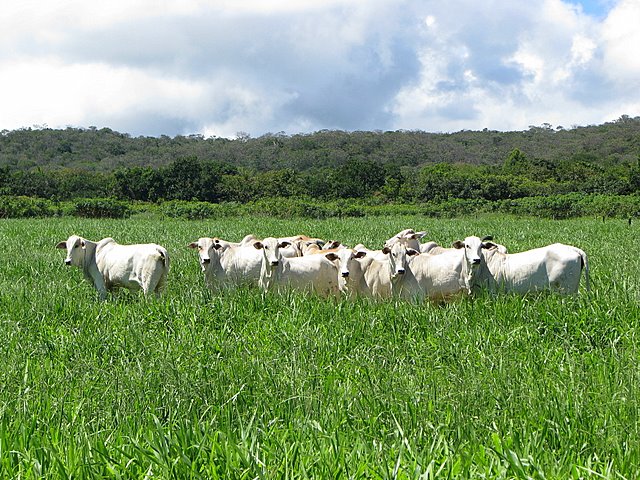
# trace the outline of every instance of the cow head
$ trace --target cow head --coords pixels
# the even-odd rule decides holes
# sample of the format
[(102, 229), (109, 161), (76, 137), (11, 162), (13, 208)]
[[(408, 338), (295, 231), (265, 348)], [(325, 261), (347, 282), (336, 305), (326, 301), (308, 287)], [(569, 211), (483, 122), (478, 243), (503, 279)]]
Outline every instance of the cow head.
[(387, 240), (384, 245), (386, 247), (392, 247), (396, 243), (402, 243), (407, 247), (419, 251), (420, 249), (420, 239), (424, 237), (428, 233), (423, 231), (419, 232), (416, 232), (412, 229), (406, 229), (399, 232), (395, 235)]
[(396, 242), (390, 247), (384, 247), (381, 252), (388, 256), (391, 274), (391, 278), (394, 279), (400, 275), (404, 275), (408, 264), (407, 256), (412, 256), (420, 253), (415, 249), (406, 247), (402, 242)]
[(69, 266), (73, 265), (74, 266), (82, 267), (84, 259), (86, 244), (86, 240), (76, 235), (72, 235), (65, 241), (59, 242), (56, 246), (56, 248), (67, 250), (67, 256), (64, 261), (65, 265)]
[(467, 265), (473, 269), (478, 267), (481, 265), (483, 258), (483, 249), (488, 249), (497, 248), (496, 244), (489, 241), (492, 237), (485, 237), (482, 239), (476, 236), (469, 236), (471, 237), (466, 237), (464, 241), (459, 240), (453, 243), (452, 246), (457, 249), (464, 249), (464, 257)]
[(261, 241), (255, 241), (253, 244), (254, 248), (262, 250), (263, 256), (263, 264), (272, 267), (277, 267), (282, 259), (280, 249), (292, 244), (288, 241), (281, 241), (272, 237), (268, 237)]
[(324, 250), (336, 249), (342, 246), (342, 243), (338, 240), (328, 240), (322, 247), (323, 251)]
[(207, 267), (211, 262), (211, 258), (215, 251), (222, 248), (221, 243), (216, 243), (216, 239), (207, 237), (203, 237), (198, 239), (198, 241), (188, 244), (188, 247), (197, 250), (202, 270), (205, 271)]
[(346, 279), (350, 276), (351, 269), (354, 261), (355, 261), (366, 256), (366, 251), (356, 251), (349, 249), (341, 249), (337, 251), (325, 254), (325, 257), (329, 260), (336, 263), (340, 276)]

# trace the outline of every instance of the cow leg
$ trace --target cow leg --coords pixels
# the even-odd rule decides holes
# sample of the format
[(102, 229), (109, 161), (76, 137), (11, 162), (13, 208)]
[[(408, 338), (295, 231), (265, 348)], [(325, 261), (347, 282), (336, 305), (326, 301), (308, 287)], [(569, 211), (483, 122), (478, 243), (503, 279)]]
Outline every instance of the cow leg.
[(151, 274), (140, 279), (140, 285), (143, 290), (145, 296), (149, 296), (152, 292), (155, 297), (159, 297), (164, 289), (166, 282), (166, 272), (155, 270)]
[(154, 293), (156, 297), (160, 297), (164, 290), (166, 286), (166, 283), (167, 275), (165, 270), (160, 276), (155, 287), (154, 292)]

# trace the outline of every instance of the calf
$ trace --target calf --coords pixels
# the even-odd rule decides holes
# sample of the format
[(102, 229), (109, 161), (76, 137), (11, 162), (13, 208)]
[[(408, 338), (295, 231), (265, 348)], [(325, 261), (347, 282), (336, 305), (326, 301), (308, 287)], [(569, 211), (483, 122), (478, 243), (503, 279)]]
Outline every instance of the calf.
[(64, 264), (76, 266), (82, 269), (86, 279), (94, 285), (101, 299), (105, 299), (107, 292), (116, 287), (122, 287), (134, 290), (142, 289), (145, 295), (152, 293), (159, 295), (165, 287), (169, 266), (169, 257), (165, 248), (156, 244), (145, 244), (123, 245), (118, 244), (111, 238), (106, 238), (96, 242), (85, 239), (76, 235), (71, 235), (68, 239), (57, 244), (57, 248), (66, 249), (68, 253)]

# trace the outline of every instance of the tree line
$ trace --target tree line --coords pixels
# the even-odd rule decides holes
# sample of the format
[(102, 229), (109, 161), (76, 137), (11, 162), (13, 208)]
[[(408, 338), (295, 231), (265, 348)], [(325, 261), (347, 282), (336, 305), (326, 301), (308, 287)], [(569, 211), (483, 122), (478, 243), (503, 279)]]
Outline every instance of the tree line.
[(393, 163), (379, 164), (367, 158), (350, 158), (343, 165), (298, 171), (288, 168), (261, 171), (220, 161), (202, 160), (195, 156), (179, 158), (162, 167), (121, 167), (105, 173), (70, 168), (51, 170), (41, 169), (12, 171), (6, 166), (0, 168), (0, 195), (26, 196), (56, 200), (67, 200), (76, 198), (113, 197), (124, 200), (155, 202), (167, 200), (196, 200), (210, 202), (247, 202), (273, 197), (285, 198), (304, 197), (323, 201), (339, 199), (372, 199), (383, 202), (400, 202), (409, 203), (447, 200), (452, 198), (495, 200), (570, 193), (629, 195), (640, 192), (640, 157), (633, 163), (608, 166), (586, 156), (556, 163), (529, 159), (520, 149), (514, 149), (499, 166), (439, 162), (416, 167), (399, 166)]
[(268, 134), (255, 139), (243, 134), (234, 140), (198, 136), (156, 137), (133, 137), (106, 129), (55, 129), (41, 128), (0, 132), (0, 195), (24, 196), (54, 200), (113, 197), (123, 200), (153, 202), (177, 200), (195, 200), (214, 203), (255, 201), (267, 198), (307, 198), (317, 201), (348, 199), (367, 199), (380, 203), (409, 203), (440, 202), (452, 199), (495, 201), (545, 195), (563, 195), (568, 193), (627, 195), (640, 193), (640, 117), (623, 116), (616, 121), (597, 126), (566, 129), (545, 124), (522, 132), (464, 131), (453, 134), (436, 134), (413, 131), (383, 132), (359, 132), (323, 131), (305, 135)]

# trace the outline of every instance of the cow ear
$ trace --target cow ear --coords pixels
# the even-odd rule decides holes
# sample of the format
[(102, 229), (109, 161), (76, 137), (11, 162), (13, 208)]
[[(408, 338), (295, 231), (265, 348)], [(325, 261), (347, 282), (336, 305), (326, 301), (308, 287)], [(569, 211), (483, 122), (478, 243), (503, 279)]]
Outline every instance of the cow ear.
[(325, 256), (328, 260), (333, 261), (337, 260), (339, 258), (336, 254), (331, 252), (332, 253), (327, 253)]
[(416, 239), (420, 239), (426, 236), (427, 232), (425, 231), (420, 231), (422, 232), (417, 232), (411, 236), (411, 238)]
[(360, 258), (364, 258), (367, 254), (367, 252), (361, 250), (354, 254), (354, 257), (359, 259)]
[(67, 248), (66, 243), (66, 241), (61, 241), (63, 242), (59, 242), (56, 246), (56, 248), (61, 249), (65, 249)]
[(417, 254), (421, 253), (414, 249), (409, 248), (406, 250), (406, 254), (410, 256), (419, 255)]
[(86, 247), (86, 243), (83, 239), (80, 244), (82, 248), (85, 248)]
[(212, 247), (216, 250), (223, 248), (222, 244), (218, 243), (214, 243), (213, 242)]
[(464, 242), (458, 240), (452, 243), (452, 247), (459, 249), (464, 248)]
[(391, 249), (390, 248), (385, 246), (382, 250), (382, 253), (386, 255), (388, 255), (391, 251)]
[(497, 248), (497, 245), (491, 242), (483, 242), (482, 244), (482, 248), (485, 249)]
[(281, 241), (278, 246), (279, 248), (283, 248), (287, 247), (291, 245), (291, 242), (285, 241)]
[(253, 243), (254, 248), (258, 249), (262, 249), (263, 247), (263, 243), (259, 241), (257, 241)]
[(193, 249), (198, 248), (198, 244), (195, 242), (191, 242), (191, 243), (187, 245), (187, 247)]
[(482, 242), (487, 241), (491, 241), (493, 240), (493, 236), (492, 235), (488, 235), (486, 236), (481, 239)]

